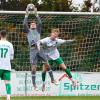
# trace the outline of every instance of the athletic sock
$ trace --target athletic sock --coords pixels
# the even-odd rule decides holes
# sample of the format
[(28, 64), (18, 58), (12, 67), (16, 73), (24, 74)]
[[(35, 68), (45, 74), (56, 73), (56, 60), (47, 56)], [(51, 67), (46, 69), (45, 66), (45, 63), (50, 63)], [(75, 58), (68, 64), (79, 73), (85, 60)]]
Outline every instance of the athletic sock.
[(36, 81), (36, 74), (34, 73), (32, 73), (32, 82), (34, 87), (36, 84), (35, 79)]
[(65, 70), (66, 74), (70, 77), (68, 78), (72, 78), (72, 75), (69, 69), (67, 67)]
[(11, 86), (9, 82), (7, 85), (6, 83), (6, 90), (7, 94), (9, 94), (10, 96), (11, 92)]
[(42, 72), (42, 78), (43, 84), (45, 82), (46, 74), (46, 72)]
[(53, 71), (51, 70), (48, 71), (48, 72), (52, 82), (53, 81), (54, 81)]

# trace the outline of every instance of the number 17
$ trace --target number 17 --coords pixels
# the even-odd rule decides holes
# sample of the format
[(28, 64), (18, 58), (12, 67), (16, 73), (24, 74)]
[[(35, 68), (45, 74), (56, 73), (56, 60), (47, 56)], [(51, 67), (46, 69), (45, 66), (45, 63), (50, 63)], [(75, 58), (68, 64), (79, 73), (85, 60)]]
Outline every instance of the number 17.
[(0, 56), (1, 58), (5, 58), (7, 54), (8, 50), (7, 48), (0, 48)]

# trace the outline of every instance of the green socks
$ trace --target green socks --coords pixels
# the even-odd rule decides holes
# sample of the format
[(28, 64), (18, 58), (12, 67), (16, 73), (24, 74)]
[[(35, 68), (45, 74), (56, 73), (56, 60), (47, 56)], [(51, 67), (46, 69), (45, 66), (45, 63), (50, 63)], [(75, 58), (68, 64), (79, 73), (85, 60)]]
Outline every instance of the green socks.
[(7, 85), (6, 83), (6, 90), (7, 94), (11, 94), (11, 86), (9, 82)]
[(69, 77), (70, 78), (72, 78), (72, 75), (69, 69), (67, 67), (65, 71), (66, 73)]
[(42, 81), (45, 82), (46, 74), (46, 72), (42, 72)]

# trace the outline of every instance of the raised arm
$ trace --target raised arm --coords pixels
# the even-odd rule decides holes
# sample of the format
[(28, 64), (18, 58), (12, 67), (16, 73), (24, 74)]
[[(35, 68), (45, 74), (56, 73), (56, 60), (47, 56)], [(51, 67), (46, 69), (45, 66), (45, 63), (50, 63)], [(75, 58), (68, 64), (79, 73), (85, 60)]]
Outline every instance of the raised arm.
[(25, 15), (23, 24), (24, 28), (24, 30), (27, 34), (29, 30), (28, 21), (28, 14), (29, 16), (28, 5), (26, 9), (26, 14)]
[(42, 23), (40, 18), (37, 12), (37, 8), (34, 8), (34, 12), (37, 22), (37, 29), (40, 34), (41, 34), (42, 27)]

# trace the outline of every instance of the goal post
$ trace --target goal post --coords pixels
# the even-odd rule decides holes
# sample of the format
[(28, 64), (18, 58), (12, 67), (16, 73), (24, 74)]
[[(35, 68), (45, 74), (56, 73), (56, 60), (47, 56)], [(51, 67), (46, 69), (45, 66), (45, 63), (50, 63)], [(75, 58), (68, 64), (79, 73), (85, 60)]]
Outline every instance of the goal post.
[[(99, 72), (100, 70), (100, 13), (98, 12), (93, 13), (89, 12), (44, 12), (38, 11), (39, 14), (41, 18), (43, 26), (42, 27), (42, 33), (41, 38), (47, 37), (49, 35), (51, 28), (59, 28), (60, 30), (60, 38), (65, 39), (75, 39), (77, 40), (73, 43), (66, 43), (58, 47), (58, 48), (65, 63), (72, 71), (82, 71), (95, 72)], [(17, 71), (29, 71), (31, 70), (30, 66), (29, 57), (29, 51), (28, 44), (25, 33), (23, 31), (23, 22), (25, 11), (0, 11), (0, 29), (7, 29), (8, 33), (8, 39), (13, 43), (15, 51), (15, 58), (12, 64), (12, 67)], [(58, 66), (54, 64), (53, 63), (52, 69), (55, 70), (60, 70)], [(34, 14), (31, 14), (29, 17), (29, 21), (34, 19)], [(40, 67), (38, 67), (38, 70), (40, 70)]]

